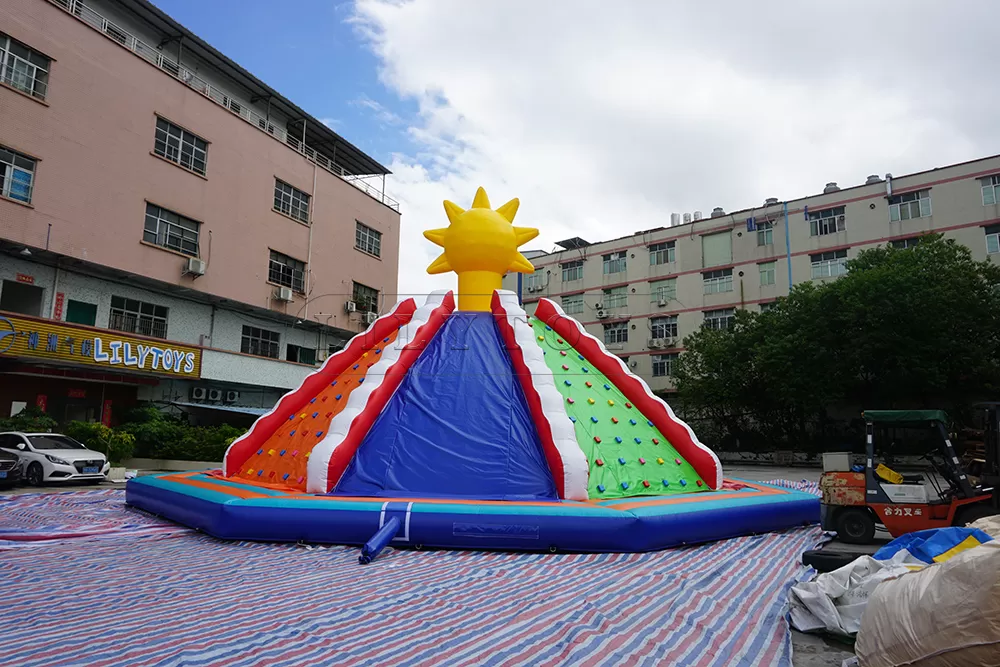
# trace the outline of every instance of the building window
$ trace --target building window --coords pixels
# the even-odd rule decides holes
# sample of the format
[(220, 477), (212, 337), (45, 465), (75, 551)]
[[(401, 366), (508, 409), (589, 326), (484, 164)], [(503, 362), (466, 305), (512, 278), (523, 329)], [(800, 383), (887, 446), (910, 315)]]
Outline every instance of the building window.
[(628, 295), (625, 286), (613, 288), (603, 290), (603, 307), (607, 309), (626, 307)]
[(703, 274), (704, 293), (709, 294), (729, 292), (733, 291), (733, 273), (732, 268), (705, 272)]
[(356, 243), (355, 247), (361, 251), (380, 258), (382, 233), (365, 225), (359, 221), (356, 221)]
[(811, 255), (812, 279), (841, 276), (847, 272), (846, 264), (847, 260), (847, 249), (840, 250)]
[(763, 221), (756, 224), (757, 234), (757, 246), (766, 246), (773, 245), (773, 221)]
[(30, 203), (33, 189), (33, 180), (36, 163), (33, 159), (4, 147), (0, 145), (0, 188), (0, 195), (25, 203)]
[(776, 280), (776, 262), (759, 263), (760, 285), (763, 286), (775, 285)]
[(676, 299), (676, 277), (664, 280), (651, 282), (650, 285), (651, 290), (650, 299), (651, 303), (658, 303), (665, 302)]
[(807, 218), (810, 223), (810, 232), (811, 236), (821, 236), (846, 231), (846, 224), (845, 207), (835, 207), (818, 211), (808, 211)]
[(918, 237), (912, 237), (901, 239), (895, 239), (890, 242), (893, 248), (902, 249), (908, 249), (917, 246), (920, 242), (922, 237), (916, 236)]
[(623, 344), (628, 342), (628, 322), (615, 322), (617, 323), (604, 324), (603, 328), (604, 332), (604, 341), (605, 345)]
[(730, 329), (733, 324), (735, 316), (735, 310), (732, 308), (721, 309), (708, 311), (704, 311), (704, 321), (703, 326), (710, 329), (719, 330), (723, 330)]
[(995, 254), (1000, 253), (1000, 225), (992, 225), (985, 228), (987, 252), (989, 254)]
[(353, 286), (352, 300), (356, 303), (358, 311), (365, 312), (378, 312), (379, 308), (379, 290), (354, 281)]
[(669, 241), (654, 244), (649, 246), (649, 257), (651, 266), (672, 263), (675, 261), (675, 241)]
[(678, 334), (677, 315), (667, 316), (655, 317), (650, 319), (651, 338), (676, 338)]
[(652, 355), (652, 373), (653, 377), (673, 377), (675, 365), (679, 355), (678, 353), (662, 354)]
[(251, 326), (243, 325), (242, 328), (241, 351), (243, 353), (275, 359), (279, 359), (279, 343), (280, 337), (279, 333)]
[(993, 175), (981, 179), (983, 204), (990, 205), (1000, 203), (1000, 175)]
[(307, 224), (309, 223), (309, 217), (310, 195), (278, 179), (275, 178), (274, 209)]
[(207, 144), (204, 140), (176, 125), (162, 118), (157, 117), (154, 146), (155, 154), (202, 175), (206, 174), (207, 152)]
[(189, 219), (147, 202), (143, 241), (174, 250), (195, 257), (199, 256), (199, 235), (200, 223)]
[(607, 275), (626, 271), (626, 263), (627, 251), (622, 251), (613, 253), (602, 255), (603, 265), (603, 273)]
[(315, 365), (316, 361), (316, 349), (290, 344), (286, 345), (286, 360), (304, 364)]
[(889, 197), (889, 203), (890, 221), (894, 222), (931, 216), (931, 202), (929, 190), (922, 190)]
[(575, 261), (567, 262), (561, 264), (562, 274), (562, 281), (565, 282), (579, 280), (583, 280), (583, 260), (577, 260)]
[(763, 303), (759, 304), (759, 308), (761, 313), (772, 311), (777, 305), (777, 301), (770, 301)]
[(576, 294), (574, 295), (563, 296), (561, 299), (561, 304), (563, 309), (566, 314), (582, 314), (584, 311), (584, 294)]
[(51, 60), (47, 57), (0, 32), (0, 81), (43, 101), (46, 95), (48, 76)]
[(725, 232), (705, 235), (701, 237), (703, 261), (703, 267), (721, 266), (733, 264), (732, 243), (732, 235), (730, 231)]
[(68, 299), (66, 307), (65, 321), (71, 323), (81, 324), (89, 326), (96, 326), (97, 305), (91, 303)]
[(167, 338), (168, 308), (149, 303), (117, 296), (112, 296), (108, 329), (137, 334), (163, 339)]
[(270, 255), (268, 277), (269, 282), (279, 285), (289, 287), (299, 293), (304, 293), (304, 282), (305, 264), (281, 253), (271, 250)]
[(540, 291), (545, 287), (546, 281), (546, 269), (536, 269), (534, 272), (526, 276), (524, 283), (525, 288), (530, 292)]

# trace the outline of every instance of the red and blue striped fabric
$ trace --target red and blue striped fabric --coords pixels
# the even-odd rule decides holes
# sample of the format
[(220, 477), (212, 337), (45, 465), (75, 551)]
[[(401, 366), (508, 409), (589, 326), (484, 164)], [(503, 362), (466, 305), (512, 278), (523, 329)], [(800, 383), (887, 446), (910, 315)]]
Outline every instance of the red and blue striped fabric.
[[(25, 621), (6, 624), (2, 660), (20, 666), (207, 665), (591, 665), (790, 666), (790, 634), (785, 618), (787, 589), (806, 572), (799, 555), (822, 540), (821, 529), (810, 527), (652, 553), (572, 555), (387, 550), (372, 566), (357, 565), (357, 549), (221, 542), (190, 531), (161, 535), (125, 531), (99, 539), (53, 540), (36, 549), (8, 549), (0, 559), (0, 578), (21, 593), (5, 599), (5, 615)], [(70, 518), (80, 508), (105, 519), (121, 513), (120, 526), (133, 525), (135, 514), (122, 508), (122, 492), (59, 494), (43, 504), (37, 496), (5, 497), (0, 527), (24, 505), (38, 526), (75, 528)]]

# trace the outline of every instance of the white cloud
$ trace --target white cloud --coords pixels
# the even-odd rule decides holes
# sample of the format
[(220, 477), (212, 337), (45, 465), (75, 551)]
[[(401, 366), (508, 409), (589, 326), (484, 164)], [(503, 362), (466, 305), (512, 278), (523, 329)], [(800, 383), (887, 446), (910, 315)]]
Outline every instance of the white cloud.
[(846, 1), (820, 4), (767, 0), (706, 3), (506, 0), (448, 1), (357, 0), (354, 20), (382, 64), (381, 79), (392, 92), (419, 103), (419, 124), (407, 129), (421, 151), (392, 159), (389, 193), (401, 201), (403, 217), (400, 291), (423, 291), (456, 284), (453, 276), (427, 277), (423, 271), (439, 250), (421, 237), (422, 230), (446, 224), (440, 200), (447, 198), (467, 207), (477, 186), (484, 185), (496, 205), (516, 195), (522, 200), (517, 222), (543, 231), (532, 247), (551, 248), (555, 240), (578, 235), (595, 242), (664, 224), (670, 213), (723, 207), (728, 211), (758, 205), (767, 197), (792, 198), (819, 192), (827, 181), (838, 181), (842, 187), (862, 183), (868, 174), (905, 173), (999, 152), (1000, 128), (991, 114), (1000, 100), (990, 72), (995, 26), (1000, 24), (1000, 5), (990, 0), (944, 3), (927, 0)]

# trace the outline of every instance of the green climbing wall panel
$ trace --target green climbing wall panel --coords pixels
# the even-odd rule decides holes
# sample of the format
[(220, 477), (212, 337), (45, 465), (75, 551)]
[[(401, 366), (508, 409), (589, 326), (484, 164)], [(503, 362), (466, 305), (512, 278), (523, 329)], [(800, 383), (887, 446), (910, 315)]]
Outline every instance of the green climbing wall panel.
[(587, 359), (536, 317), (528, 320), (535, 333), (535, 340), (543, 350), (547, 366), (553, 372), (567, 412), (574, 422), (577, 440), (588, 461), (590, 471), (589, 494), (593, 499), (654, 495), (668, 495), (708, 490), (707, 486), (689, 463), (681, 457), (667, 439), (633, 406), (608, 378), (591, 366)]

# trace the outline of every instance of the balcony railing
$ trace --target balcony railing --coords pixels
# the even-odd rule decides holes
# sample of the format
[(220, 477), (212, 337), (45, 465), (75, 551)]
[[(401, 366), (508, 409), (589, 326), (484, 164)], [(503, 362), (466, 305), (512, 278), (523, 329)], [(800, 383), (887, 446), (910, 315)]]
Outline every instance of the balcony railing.
[(246, 103), (233, 98), (227, 93), (213, 86), (176, 62), (164, 56), (162, 52), (140, 40), (87, 6), (79, 0), (48, 0), (53, 4), (63, 9), (145, 60), (264, 132), (274, 137), (325, 170), (357, 188), (374, 199), (399, 212), (399, 202), (386, 195), (384, 191), (365, 181), (373, 175), (351, 174), (323, 154), (318, 152), (256, 112)]
[(157, 338), (166, 339), (167, 325), (165, 321), (146, 317), (139, 317), (130, 313), (112, 312), (109, 318), (109, 329), (120, 331), (127, 333), (133, 333)]

